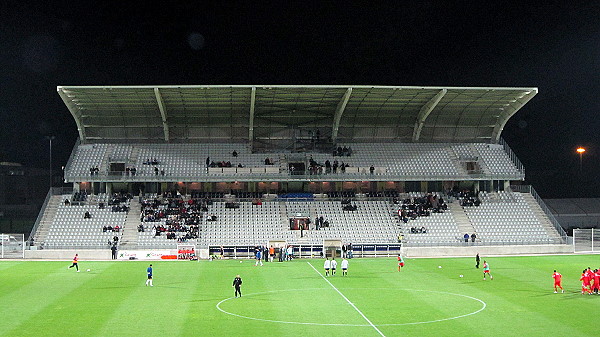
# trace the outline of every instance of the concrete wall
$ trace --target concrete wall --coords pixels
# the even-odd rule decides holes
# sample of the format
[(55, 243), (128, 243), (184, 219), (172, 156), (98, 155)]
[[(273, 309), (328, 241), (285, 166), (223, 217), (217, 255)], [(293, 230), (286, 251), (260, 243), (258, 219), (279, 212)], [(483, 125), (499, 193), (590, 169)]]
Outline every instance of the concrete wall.
[(82, 262), (86, 260), (111, 260), (111, 249), (103, 249), (101, 250), (25, 250), (25, 259), (37, 259), (60, 260), (64, 260), (69, 261), (73, 258), (76, 253), (79, 254), (79, 257)]
[[(402, 248), (403, 255), (407, 257), (473, 257), (478, 253), (482, 256), (505, 255), (524, 255), (547, 254), (566, 254), (573, 253), (573, 245), (518, 245), (508, 246), (487, 246), (465, 247), (406, 247)], [(111, 260), (111, 251), (107, 249), (105, 250), (25, 250), (25, 259), (36, 259), (63, 260), (70, 261), (76, 252), (78, 253), (81, 260)], [(208, 249), (198, 249), (199, 259), (208, 259)]]
[(452, 256), (463, 257), (474, 257), (478, 252), (481, 256), (504, 255), (519, 255), (542, 254), (562, 254), (573, 253), (573, 245), (508, 245), (504, 246), (486, 246), (464, 247), (406, 247), (402, 249), (406, 257), (447, 257)]

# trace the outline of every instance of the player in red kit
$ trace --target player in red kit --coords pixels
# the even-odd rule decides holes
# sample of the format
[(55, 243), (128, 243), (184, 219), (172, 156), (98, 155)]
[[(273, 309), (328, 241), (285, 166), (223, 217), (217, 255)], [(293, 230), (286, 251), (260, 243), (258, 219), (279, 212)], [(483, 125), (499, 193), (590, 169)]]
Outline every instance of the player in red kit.
[(554, 279), (554, 289), (555, 289), (554, 293), (557, 293), (558, 288), (560, 288), (562, 293), (564, 293), (564, 290), (561, 284), (562, 280), (562, 275), (555, 270), (552, 276)]
[(397, 258), (398, 262), (398, 271), (400, 272), (402, 268), (403, 268), (405, 264), (404, 265), (404, 261), (401, 255), (399, 253)]
[(582, 281), (582, 289), (581, 293), (584, 294), (586, 293), (591, 294), (590, 283), (591, 279), (590, 278), (590, 274), (587, 269), (584, 269), (580, 278), (580, 281)]
[(594, 293), (598, 294), (600, 289), (600, 271), (599, 269), (595, 269), (593, 275), (594, 284), (593, 285), (593, 289)]

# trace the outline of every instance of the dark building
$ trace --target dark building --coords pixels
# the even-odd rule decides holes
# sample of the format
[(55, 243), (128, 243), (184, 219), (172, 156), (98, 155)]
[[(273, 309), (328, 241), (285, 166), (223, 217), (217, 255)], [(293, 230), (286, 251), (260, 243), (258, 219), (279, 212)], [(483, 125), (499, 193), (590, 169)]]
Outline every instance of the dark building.
[(28, 233), (33, 225), (46, 196), (49, 186), (49, 177), (48, 170), (44, 169), (26, 167), (19, 163), (5, 162), (0, 162), (0, 232), (5, 232)]

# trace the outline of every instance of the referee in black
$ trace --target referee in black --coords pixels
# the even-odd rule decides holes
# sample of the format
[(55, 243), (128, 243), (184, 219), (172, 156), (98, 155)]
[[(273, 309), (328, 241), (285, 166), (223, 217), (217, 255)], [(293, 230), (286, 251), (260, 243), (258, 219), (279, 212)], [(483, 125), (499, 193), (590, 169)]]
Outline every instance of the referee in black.
[(235, 295), (236, 299), (238, 296), (238, 292), (240, 297), (242, 296), (240, 286), (241, 288), (242, 283), (242, 279), (241, 279), (240, 275), (236, 275), (235, 279), (234, 277), (232, 288), (233, 286), (235, 289)]

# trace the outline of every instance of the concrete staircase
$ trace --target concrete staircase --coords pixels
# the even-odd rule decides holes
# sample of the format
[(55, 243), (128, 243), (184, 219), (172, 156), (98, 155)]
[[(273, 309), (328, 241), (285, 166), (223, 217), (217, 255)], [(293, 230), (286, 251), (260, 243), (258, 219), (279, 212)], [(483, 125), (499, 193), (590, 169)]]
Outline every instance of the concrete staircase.
[(561, 238), (558, 232), (552, 223), (535, 198), (529, 193), (521, 193), (525, 200), (536, 217), (540, 222), (548, 234), (550, 238), (551, 238), (557, 243), (561, 243)]
[(130, 209), (127, 215), (125, 222), (124, 229), (122, 232), (121, 240), (119, 245), (120, 249), (138, 249), (138, 233), (137, 228), (140, 223), (141, 204), (139, 202), (137, 198), (132, 198), (129, 205)]
[(455, 151), (450, 147), (446, 148), (446, 150), (447, 154), (448, 153), (451, 160), (454, 164), (455, 167), (460, 174), (466, 175), (467, 173), (465, 169), (459, 159), (459, 157)]
[(58, 207), (63, 201), (62, 199), (62, 195), (52, 195), (49, 200), (46, 209), (43, 210), (43, 214), (37, 230), (33, 237), (34, 241), (34, 245), (38, 246), (42, 243), (46, 241), (49, 230), (50, 225), (52, 224), (57, 213)]
[(101, 163), (99, 166), (100, 173), (104, 175), (108, 174), (110, 157), (111, 157), (113, 153), (116, 146), (113, 144), (109, 144), (108, 148), (107, 149), (102, 158)]
[(289, 226), (288, 220), (289, 222), (287, 211), (286, 203), (283, 201), (279, 201), (280, 218), (281, 224), (287, 227), (287, 226)]
[(452, 215), (458, 227), (459, 233), (461, 234), (461, 238), (466, 232), (470, 235), (476, 231), (462, 206), (456, 201), (448, 204), (448, 208), (452, 213)]

